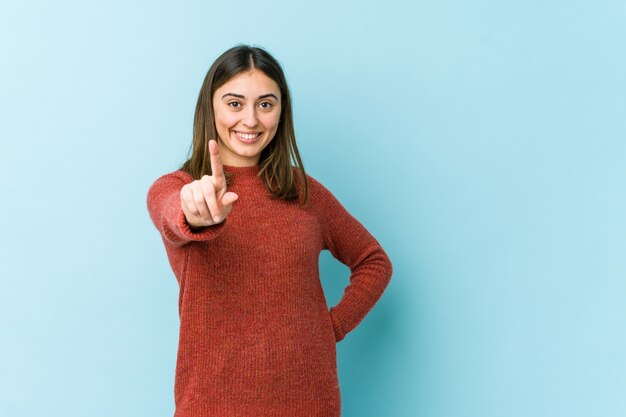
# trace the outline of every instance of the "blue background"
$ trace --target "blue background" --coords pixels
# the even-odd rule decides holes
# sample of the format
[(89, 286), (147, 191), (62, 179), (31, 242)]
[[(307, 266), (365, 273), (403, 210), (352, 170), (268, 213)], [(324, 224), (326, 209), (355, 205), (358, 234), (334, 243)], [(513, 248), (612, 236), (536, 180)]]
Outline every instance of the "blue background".
[[(293, 96), (297, 138), (307, 171), (327, 186), (382, 244), (395, 266), (391, 283), (374, 309), (337, 347), (344, 416), (511, 417), (542, 416), (626, 416), (626, 181), (626, 47), (626, 5), (618, 1), (442, 1), (434, 2), (232, 2), (12, 1), (0, 5), (0, 139), (0, 190), (2, 197), (0, 268), (0, 416), (171, 416), (178, 331), (177, 287), (157, 231), (149, 220), (145, 199), (149, 184), (184, 161), (191, 139), (193, 113), (201, 83), (213, 59), (240, 41), (267, 48), (283, 65)], [(329, 305), (338, 303), (350, 272), (326, 251), (319, 261)]]

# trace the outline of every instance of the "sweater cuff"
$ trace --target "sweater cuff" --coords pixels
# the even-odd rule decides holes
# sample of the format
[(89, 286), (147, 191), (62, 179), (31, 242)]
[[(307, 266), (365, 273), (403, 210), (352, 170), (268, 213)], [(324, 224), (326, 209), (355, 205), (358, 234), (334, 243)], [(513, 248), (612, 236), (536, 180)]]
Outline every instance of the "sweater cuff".
[(333, 327), (335, 334), (336, 342), (343, 340), (346, 334), (343, 329), (339, 321), (335, 315), (334, 312), (334, 308), (331, 308), (329, 312), (333, 326)]
[(178, 228), (183, 234), (186, 239), (193, 241), (199, 241), (212, 239), (212, 238), (217, 236), (222, 230), (226, 224), (227, 218), (223, 219), (223, 221), (217, 224), (206, 226), (199, 228), (195, 231), (191, 230), (191, 227), (187, 221), (184, 213), (181, 207), (178, 214)]
[(175, 245), (179, 246), (189, 242), (198, 241), (205, 241), (210, 240), (218, 236), (223, 231), (228, 219), (226, 218), (220, 223), (208, 226), (192, 231), (190, 226), (187, 222), (185, 215), (181, 207), (178, 195), (174, 193), (166, 203), (167, 207), (164, 214), (164, 222), (163, 231), (166, 238)]

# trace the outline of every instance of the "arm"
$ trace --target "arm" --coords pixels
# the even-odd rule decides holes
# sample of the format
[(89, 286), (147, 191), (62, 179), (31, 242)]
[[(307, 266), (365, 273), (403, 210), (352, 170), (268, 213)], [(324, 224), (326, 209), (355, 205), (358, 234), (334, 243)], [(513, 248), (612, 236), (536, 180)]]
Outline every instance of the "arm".
[(203, 241), (210, 240), (218, 236), (224, 230), (227, 220), (226, 218), (220, 223), (210, 226), (197, 228), (189, 226), (181, 206), (180, 190), (189, 181), (184, 178), (182, 173), (174, 172), (162, 176), (155, 181), (150, 187), (147, 194), (147, 207), (152, 221), (161, 235), (165, 242), (178, 247), (194, 241)]
[(349, 267), (351, 272), (349, 285), (345, 289), (344, 293), (339, 303), (329, 309), (337, 341), (341, 340), (362, 321), (382, 295), (391, 278), (392, 272), (392, 265), (390, 259), (378, 242), (365, 228), (360, 222), (347, 211), (332, 193), (316, 180), (312, 179), (312, 200), (315, 205), (324, 236), (324, 249), (328, 249), (335, 258)]

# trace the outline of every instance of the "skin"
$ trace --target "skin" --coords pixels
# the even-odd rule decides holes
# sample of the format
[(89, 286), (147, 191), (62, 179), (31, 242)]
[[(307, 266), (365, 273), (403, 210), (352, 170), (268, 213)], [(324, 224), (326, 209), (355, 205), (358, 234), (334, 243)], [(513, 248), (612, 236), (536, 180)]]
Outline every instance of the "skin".
[[(192, 230), (222, 222), (230, 212), (233, 204), (238, 198), (238, 194), (227, 191), (223, 165), (240, 167), (256, 165), (259, 161), (261, 152), (273, 139), (277, 130), (281, 113), (281, 95), (277, 83), (256, 68), (244, 73), (239, 74), (216, 90), (212, 99), (218, 140), (209, 140), (209, 147), (212, 175), (205, 175), (201, 178), (183, 186), (180, 193), (181, 207)], [(235, 132), (260, 132), (261, 135), (257, 141), (251, 144), (243, 143), (235, 136)]]
[(216, 140), (210, 140), (209, 145), (210, 159), (212, 171), (212, 175), (204, 175), (200, 179), (184, 185), (180, 190), (181, 207), (192, 230), (206, 226), (221, 223), (231, 211), (233, 202), (237, 200), (238, 196), (236, 193), (227, 191), (226, 186), (226, 181), (223, 168), (223, 164)]
[[(215, 123), (219, 138), (218, 142), (220, 154), (224, 164), (237, 167), (249, 166), (258, 164), (261, 152), (271, 141), (275, 135), (279, 124), (281, 112), (281, 97), (279, 88), (276, 82), (257, 69), (252, 70), (239, 74), (217, 89), (212, 99), (215, 119)], [(261, 136), (254, 144), (247, 144), (240, 141), (235, 135), (235, 131), (242, 132), (261, 132)], [(228, 96), (229, 92), (243, 97)], [(269, 94), (274, 94), (269, 97), (263, 97)]]

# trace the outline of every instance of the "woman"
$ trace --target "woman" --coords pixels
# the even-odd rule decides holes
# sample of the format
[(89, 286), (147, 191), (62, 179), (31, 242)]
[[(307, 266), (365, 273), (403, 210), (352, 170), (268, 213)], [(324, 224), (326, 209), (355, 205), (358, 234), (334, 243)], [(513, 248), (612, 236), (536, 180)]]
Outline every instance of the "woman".
[[(201, 89), (195, 113), (191, 157), (176, 171), (161, 176), (151, 185), (147, 197), (148, 212), (163, 240), (170, 264), (180, 286), (179, 301), (180, 331), (174, 391), (177, 417), (206, 416), (341, 416), (341, 402), (336, 363), (336, 343), (359, 324), (381, 296), (392, 275), (391, 261), (374, 237), (356, 220), (322, 184), (306, 173), (296, 145), (289, 90), (281, 66), (266, 50), (241, 44), (224, 52), (210, 68)], [(338, 304), (329, 310), (319, 278), (318, 257), (324, 248), (351, 270), (350, 282)]]

